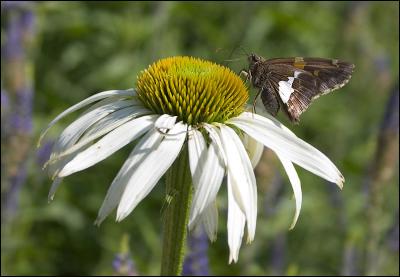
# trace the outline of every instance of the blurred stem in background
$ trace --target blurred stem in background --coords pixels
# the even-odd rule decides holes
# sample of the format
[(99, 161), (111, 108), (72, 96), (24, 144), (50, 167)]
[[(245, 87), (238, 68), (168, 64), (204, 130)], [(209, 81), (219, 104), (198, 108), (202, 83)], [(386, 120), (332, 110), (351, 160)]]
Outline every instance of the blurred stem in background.
[[(260, 191), (264, 198), (264, 204), (262, 209), (264, 213), (261, 217), (265, 222), (258, 224), (265, 228), (271, 230), (270, 224), (277, 212), (279, 206), (282, 202), (285, 189), (285, 177), (276, 165), (274, 154), (270, 149), (264, 149), (263, 155), (259, 163), (256, 168), (257, 183)], [(263, 232), (261, 232), (263, 242), (265, 243), (253, 246), (258, 248), (257, 250), (253, 250), (253, 255), (246, 259), (247, 264), (251, 264), (251, 260), (257, 259), (257, 253), (264, 251), (269, 253), (269, 258), (265, 260), (265, 271), (269, 275), (283, 275), (287, 274), (286, 271), (288, 255), (287, 250), (287, 238), (288, 234), (286, 226), (281, 229), (279, 228), (271, 232), (271, 234), (267, 235)]]
[[(277, 207), (282, 199), (283, 194), (285, 186), (285, 180), (283, 175), (279, 170), (274, 168), (270, 164), (269, 166), (264, 164), (263, 166), (269, 168), (266, 170), (264, 169), (264, 176), (259, 176), (260, 179), (262, 179), (264, 184), (268, 186), (265, 195), (265, 217), (270, 220), (277, 212)], [(267, 272), (269, 271), (271, 275), (284, 275), (287, 264), (287, 236), (288, 234), (286, 230), (275, 233), (273, 236), (270, 247), (270, 261), (267, 260), (267, 264), (266, 268)], [(271, 156), (269, 155), (262, 162), (267, 162), (271, 163)], [(275, 170), (267, 175), (265, 172), (271, 171), (271, 170)], [(268, 154), (271, 154), (269, 149)], [(271, 173), (273, 173), (272, 177)]]
[[(4, 225), (9, 221), (16, 212), (18, 205), (18, 197), (20, 190), (26, 179), (26, 166), (28, 153), (31, 146), (32, 118), (33, 84), (33, 71), (32, 52), (35, 34), (35, 15), (33, 9), (34, 3), (28, 2), (18, 2), (2, 1), (2, 17), (5, 16), (5, 23), (6, 27), (5, 31), (4, 42), (2, 46), (2, 73), (1, 77), (2, 81), (2, 109), (1, 145), (2, 149), (1, 162), (1, 212), (2, 234)], [(3, 102), (7, 98), (6, 104)]]
[(387, 240), (388, 246), (391, 252), (395, 253), (399, 253), (399, 209), (397, 209), (397, 211), (395, 215), (395, 219), (393, 224), (390, 230), (389, 229)]
[(388, 101), (384, 117), (380, 129), (374, 158), (370, 167), (368, 178), (368, 193), (367, 224), (368, 224), (367, 239), (366, 275), (376, 275), (380, 270), (380, 266), (382, 262), (382, 245), (384, 242), (384, 235), (388, 230), (382, 219), (384, 200), (384, 186), (393, 176), (398, 165), (399, 137), (399, 88), (397, 83), (397, 87), (393, 89)]

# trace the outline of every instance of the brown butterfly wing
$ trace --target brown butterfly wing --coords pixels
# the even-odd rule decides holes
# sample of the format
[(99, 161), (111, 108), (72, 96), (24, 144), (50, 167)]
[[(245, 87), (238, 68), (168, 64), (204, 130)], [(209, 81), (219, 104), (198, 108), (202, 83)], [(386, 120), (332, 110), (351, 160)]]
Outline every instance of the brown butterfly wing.
[(320, 94), (317, 94), (313, 97), (316, 98), (322, 94), (325, 94), (340, 88), (344, 86), (350, 79), (355, 66), (350, 63), (336, 59), (316, 58), (311, 58), (294, 57), (290, 58), (276, 58), (267, 60), (266, 63), (273, 65), (279, 64), (284, 65), (289, 65), (302, 70), (306, 71), (310, 73), (318, 79), (317, 87)]
[(276, 89), (271, 85), (274, 85), (270, 82), (269, 81), (267, 86), (262, 88), (261, 91), (261, 96), (262, 102), (267, 111), (272, 115), (275, 116), (277, 115), (280, 108), (279, 96), (277, 95), (275, 91)]
[[(318, 81), (312, 74), (304, 70), (299, 69), (290, 65), (282, 64), (269, 65), (269, 71), (268, 86), (269, 90), (273, 92), (275, 96), (279, 101), (280, 107), (281, 105), (292, 122), (298, 122), (300, 116), (308, 107), (311, 103), (314, 97), (320, 93), (317, 86)], [(285, 89), (285, 82), (288, 87), (286, 87), (291, 93), (285, 97), (285, 93), (281, 90)]]

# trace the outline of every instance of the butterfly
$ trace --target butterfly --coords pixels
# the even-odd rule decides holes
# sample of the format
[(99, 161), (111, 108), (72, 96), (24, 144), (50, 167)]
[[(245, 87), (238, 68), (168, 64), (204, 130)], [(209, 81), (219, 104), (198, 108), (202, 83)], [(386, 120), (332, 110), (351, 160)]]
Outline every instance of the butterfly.
[(261, 95), (262, 102), (267, 111), (275, 117), (281, 107), (292, 122), (298, 123), (300, 115), (307, 109), (314, 99), (344, 86), (350, 79), (355, 66), (350, 63), (336, 59), (295, 57), (287, 58), (275, 58), (266, 60), (262, 57), (252, 53), (248, 57), (249, 65), (248, 70), (242, 70), (241, 72), (252, 84), (258, 91), (253, 104), (253, 110), (255, 110), (256, 99)]

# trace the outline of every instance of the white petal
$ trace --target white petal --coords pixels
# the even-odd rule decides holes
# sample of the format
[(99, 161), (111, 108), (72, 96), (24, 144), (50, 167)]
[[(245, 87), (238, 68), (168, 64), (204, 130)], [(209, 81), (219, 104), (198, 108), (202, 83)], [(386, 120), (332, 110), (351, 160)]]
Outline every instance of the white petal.
[(75, 151), (89, 143), (115, 129), (130, 120), (134, 118), (152, 113), (150, 111), (144, 108), (127, 107), (117, 111), (100, 120), (91, 127), (81, 138), (78, 142), (61, 153), (56, 157), (58, 158), (62, 157), (71, 153)]
[(241, 245), (245, 224), (245, 216), (237, 203), (236, 199), (233, 195), (232, 178), (228, 173), (228, 218), (227, 222), (228, 242), (229, 248), (230, 250), (229, 263), (238, 261), (239, 252)]
[[(207, 153), (207, 148), (205, 140), (202, 134), (198, 130), (194, 129), (189, 125), (188, 142), (189, 162), (194, 190), (195, 191), (197, 190), (198, 184), (205, 165)], [(198, 219), (196, 216), (194, 219), (190, 219), (188, 224), (189, 230), (193, 229), (196, 224), (197, 226)], [(193, 200), (192, 202), (192, 211), (193, 209)], [(192, 213), (189, 217), (192, 218)]]
[(203, 212), (201, 215), (203, 225), (206, 232), (210, 240), (210, 241), (214, 242), (217, 238), (218, 224), (218, 211), (216, 201), (213, 201)]
[(215, 126), (210, 124), (205, 123), (203, 126), (204, 128), (208, 133), (212, 141), (218, 146), (219, 152), (220, 157), (223, 159), (223, 164), (227, 165), (227, 158), (225, 154), (224, 148), (219, 134), (220, 132), (218, 128), (218, 127)]
[(87, 98), (84, 100), (74, 105), (66, 110), (60, 114), (53, 120), (51, 121), (47, 127), (42, 133), (40, 137), (38, 142), (38, 146), (40, 146), (40, 143), (43, 138), (49, 129), (57, 122), (62, 118), (71, 113), (87, 105), (99, 100), (112, 96), (133, 96), (137, 93), (132, 89), (127, 89), (129, 90), (114, 90), (106, 91), (99, 93)]
[(127, 185), (123, 194), (117, 210), (117, 221), (120, 221), (126, 217), (136, 206), (153, 188), (159, 180), (165, 173), (175, 160), (179, 154), (186, 138), (187, 125), (181, 122), (179, 122), (170, 130), (168, 134), (160, 144), (158, 148), (155, 149), (141, 162), (133, 173)]
[(277, 153), (289, 159), (293, 162), (315, 174), (329, 181), (336, 183), (341, 189), (344, 181), (344, 178), (336, 167), (323, 153), (297, 137), (288, 129), (272, 117), (270, 118), (263, 117), (256, 114), (244, 113), (238, 117), (232, 119), (229, 121), (257, 140)]
[[(84, 124), (79, 127), (75, 133), (74, 132), (70, 133), (73, 134), (66, 139), (64, 138), (68, 137), (65, 134), (69, 132), (66, 128), (64, 135), (65, 136), (60, 136), (58, 140), (53, 147), (51, 156), (49, 161), (55, 158), (58, 154), (60, 152), (74, 144), (79, 138), (83, 132), (92, 125), (94, 121), (93, 118), (85, 118), (82, 119)], [(58, 159), (52, 163), (48, 164), (48, 171), (51, 178), (54, 179), (49, 192), (48, 197), (49, 203), (54, 197), (55, 193), (59, 186), (63, 178), (56, 177), (60, 170), (70, 161), (78, 154), (78, 151), (74, 151), (69, 154), (62, 157), (62, 158)], [(71, 129), (75, 128), (74, 124), (78, 125), (82, 124), (78, 120), (77, 120), (69, 126)]]
[(192, 179), (197, 181), (193, 181), (193, 186), (197, 186), (198, 183), (205, 164), (206, 158), (207, 149), (205, 140), (203, 136), (199, 130), (193, 129), (189, 126), (189, 137), (188, 142), (189, 160), (190, 168), (192, 176)]
[(78, 155), (63, 168), (59, 174), (60, 177), (64, 177), (87, 168), (103, 160), (124, 146), (137, 138), (149, 130), (153, 125), (158, 115), (147, 115), (142, 117), (132, 120), (115, 129), (84, 151), (79, 153)]
[(161, 129), (163, 132), (167, 132), (170, 129), (174, 127), (177, 117), (178, 116), (171, 116), (167, 114), (162, 114), (155, 123), (155, 128)]
[(54, 179), (50, 189), (49, 192), (48, 196), (48, 200), (49, 202), (53, 200), (54, 198), (55, 193), (61, 183), (61, 182), (63, 178), (58, 178), (58, 177)]
[(294, 218), (290, 227), (290, 230), (294, 228), (299, 216), (301, 208), (302, 202), (302, 196), (301, 183), (296, 171), (291, 161), (278, 154), (277, 155), (283, 165), (286, 172), (289, 178), (294, 193), (296, 205), (296, 210)]
[(123, 101), (114, 101), (111, 103), (103, 105), (83, 114), (76, 120), (69, 125), (61, 134), (53, 147), (52, 154), (49, 160), (46, 164), (52, 164), (66, 154), (61, 155), (64, 152), (74, 144), (82, 135), (86, 130), (97, 122), (111, 113), (122, 108), (125, 108), (130, 105), (130, 101), (125, 100)]
[(190, 216), (189, 223), (189, 229), (195, 220), (197, 216), (202, 213), (205, 208), (210, 205), (212, 201), (214, 201), (221, 185), (224, 176), (225, 170), (225, 165), (223, 165), (222, 159), (220, 159), (217, 152), (217, 148), (216, 143), (212, 142), (207, 150), (206, 161), (204, 162), (204, 166), (198, 166), (200, 169), (201, 167), (199, 176), (194, 175), (193, 179), (194, 189), (195, 189), (193, 197)]
[(114, 111), (124, 107), (129, 106), (131, 101), (119, 101), (106, 99), (97, 103), (95, 109), (93, 106), (89, 109), (84, 112), (80, 117), (65, 128), (55, 143), (53, 147), (52, 152), (50, 158), (46, 163), (44, 167), (49, 166), (48, 171), (52, 179), (59, 172), (66, 163), (72, 159), (76, 155), (72, 155), (60, 157), (60, 154), (75, 144), (86, 130), (103, 118)]
[(108, 105), (120, 102), (126, 102), (129, 104), (124, 106), (130, 106), (139, 107), (137, 106), (143, 107), (142, 103), (140, 102), (135, 98), (131, 96), (132, 97), (128, 97), (125, 95), (116, 95), (104, 99), (95, 103), (85, 110), (82, 115), (86, 113), (90, 112), (95, 109), (101, 108), (103, 106), (108, 106)]
[[(48, 197), (49, 201), (53, 200), (55, 193), (63, 178), (56, 177), (60, 170), (68, 163), (79, 153), (78, 149), (75, 150), (66, 155), (59, 157), (60, 153), (69, 148), (76, 143), (83, 133), (100, 119), (111, 112), (122, 107), (130, 104), (125, 101), (116, 101), (115, 99), (112, 101), (106, 101), (104, 100), (99, 102), (96, 108), (90, 107), (83, 115), (73, 122), (65, 129), (56, 142), (53, 148), (49, 163), (48, 171), (50, 175), (54, 180), (49, 192)], [(81, 151), (87, 148), (86, 145)]]
[(244, 145), (250, 159), (253, 169), (256, 167), (262, 156), (264, 148), (264, 145), (251, 137), (245, 133), (244, 132), (242, 139)]
[(153, 113), (145, 108), (141, 106), (130, 106), (125, 108), (124, 108), (114, 112), (108, 115), (104, 118), (100, 120), (89, 129), (85, 133), (82, 137), (81, 141), (82, 140), (94, 135), (100, 132), (104, 129), (112, 130), (133, 118), (136, 118), (140, 116)]
[(247, 241), (249, 242), (253, 240), (255, 235), (257, 212), (257, 194), (256, 181), (251, 163), (244, 147), (240, 139), (233, 129), (224, 125), (220, 125), (221, 134), (221, 138), (227, 159), (228, 163), (228, 178), (230, 178), (231, 182), (233, 196), (235, 197), (236, 201), (246, 217), (247, 222), (248, 236)]
[[(49, 176), (53, 179), (53, 182), (50, 189), (48, 196), (48, 200), (49, 202), (53, 200), (55, 194), (63, 178), (59, 177), (57, 177), (58, 172), (70, 161), (79, 153), (79, 151), (75, 151), (65, 156), (64, 157), (53, 164), (50, 164), (48, 171), (53, 175)], [(86, 145), (83, 149), (84, 149), (88, 148), (87, 147)], [(70, 142), (74, 144), (74, 141)]]
[(134, 172), (137, 168), (142, 162), (152, 151), (158, 147), (164, 137), (158, 132), (154, 129), (152, 129), (140, 140), (133, 150), (113, 181), (109, 188), (106, 196), (99, 211), (95, 224), (100, 224), (109, 214), (113, 209), (117, 207), (128, 182)]
[(65, 145), (70, 145), (69, 141), (81, 136), (88, 128), (97, 122), (97, 121), (118, 109), (129, 106), (128, 102), (124, 102), (118, 101), (117, 102), (113, 101), (113, 103), (104, 104), (95, 108), (92, 107), (84, 112), (81, 116), (66, 127), (59, 137), (55, 144), (53, 148), (53, 152), (59, 153), (65, 150)]

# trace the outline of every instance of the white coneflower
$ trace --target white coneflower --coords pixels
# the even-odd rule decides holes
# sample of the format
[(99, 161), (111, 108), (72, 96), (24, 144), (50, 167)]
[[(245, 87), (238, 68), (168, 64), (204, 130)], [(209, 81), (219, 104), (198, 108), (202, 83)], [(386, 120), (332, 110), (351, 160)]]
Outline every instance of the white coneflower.
[(158, 61), (139, 75), (136, 89), (107, 91), (92, 96), (66, 110), (53, 120), (43, 134), (41, 139), (49, 128), (66, 115), (83, 107), (98, 101), (65, 129), (55, 144), (48, 166), (51, 174), (55, 179), (49, 194), (50, 200), (62, 178), (96, 164), (134, 140), (138, 142), (112, 183), (101, 207), (96, 222), (101, 223), (110, 212), (116, 208), (118, 222), (129, 215), (142, 199), (146, 197), (166, 172), (173, 172), (167, 174), (167, 200), (170, 205), (177, 204), (170, 211), (171, 220), (167, 214), (164, 238), (164, 250), (169, 247), (168, 234), (179, 237), (179, 224), (183, 226), (182, 235), (184, 239), (187, 224), (191, 228), (198, 223), (202, 223), (211, 241), (216, 239), (218, 215), (215, 199), (224, 177), (227, 176), (228, 196), (228, 214), (227, 225), (230, 254), (229, 262), (237, 261), (244, 231), (247, 225), (247, 241), (251, 242), (255, 235), (257, 211), (257, 198), (256, 181), (253, 169), (260, 158), (264, 145), (273, 150), (281, 161), (292, 185), (296, 202), (296, 211), (291, 228), (293, 228), (299, 216), (302, 199), (300, 182), (293, 163), (298, 165), (321, 177), (342, 187), (344, 179), (334, 164), (322, 153), (298, 137), (274, 118), (269, 116), (265, 117), (244, 111), (248, 97), (248, 91), (242, 80), (229, 69), (213, 63), (190, 57), (173, 57)]

